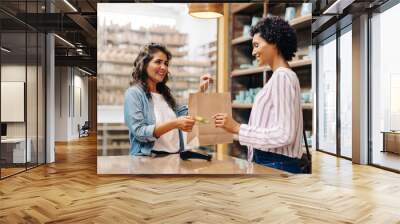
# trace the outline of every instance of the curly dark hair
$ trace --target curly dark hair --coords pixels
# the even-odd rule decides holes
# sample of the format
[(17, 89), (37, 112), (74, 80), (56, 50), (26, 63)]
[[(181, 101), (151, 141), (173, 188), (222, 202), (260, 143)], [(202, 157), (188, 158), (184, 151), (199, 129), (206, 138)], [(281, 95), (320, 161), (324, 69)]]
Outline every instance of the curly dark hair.
[[(155, 53), (159, 52), (163, 52), (167, 57), (169, 62), (172, 57), (172, 55), (168, 49), (164, 45), (157, 43), (152, 43), (144, 45), (140, 51), (134, 62), (134, 69), (132, 75), (133, 80), (132, 84), (140, 84), (145, 92), (148, 99), (151, 99), (151, 94), (148, 89), (147, 82), (148, 77), (147, 70), (148, 63), (153, 59)], [(170, 107), (174, 110), (177, 105), (176, 102), (173, 96), (172, 96), (170, 88), (166, 84), (168, 80), (169, 72), (161, 83), (157, 83), (156, 88), (158, 92), (162, 95)]]
[(275, 44), (279, 52), (283, 57), (286, 61), (290, 61), (294, 57), (297, 50), (297, 37), (295, 29), (290, 26), (286, 21), (280, 18), (275, 16), (270, 16), (272, 17), (267, 17), (260, 20), (256, 25), (251, 27), (250, 33), (252, 37), (256, 34), (259, 33), (262, 38), (270, 44)]

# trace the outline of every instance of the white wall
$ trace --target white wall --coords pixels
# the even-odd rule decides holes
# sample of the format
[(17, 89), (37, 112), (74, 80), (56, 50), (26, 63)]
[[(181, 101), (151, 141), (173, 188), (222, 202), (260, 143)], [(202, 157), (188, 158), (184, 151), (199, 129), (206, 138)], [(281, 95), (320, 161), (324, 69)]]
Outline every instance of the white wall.
[[(1, 78), (2, 82), (24, 82), (26, 87), (26, 98), (24, 101), (24, 89), (19, 89), (19, 94), (22, 94), (22, 99), (23, 101), (19, 108), (12, 108), (12, 106), (5, 107), (1, 107), (2, 113), (17, 113), (12, 110), (19, 110), (18, 113), (22, 113), (22, 122), (7, 122), (7, 137), (12, 138), (25, 138), (26, 135), (29, 140), (30, 145), (29, 147), (32, 152), (33, 161), (36, 162), (37, 152), (40, 164), (44, 162), (44, 144), (45, 146), (44, 137), (44, 98), (43, 79), (44, 75), (39, 67), (29, 65), (27, 66), (19, 64), (3, 64), (1, 67)], [(2, 88), (2, 97), (10, 98)], [(26, 120), (24, 115), (26, 112)]]
[[(81, 127), (83, 125), (85, 121), (88, 121), (88, 80), (87, 76), (83, 77), (81, 73), (77, 70), (75, 68), (74, 75), (74, 81), (73, 86), (74, 86), (72, 94), (75, 96), (71, 96), (74, 101), (72, 105), (74, 105), (72, 112), (71, 128), (72, 127), (70, 134), (72, 139), (77, 138), (79, 134), (78, 131), (78, 127), (77, 129), (78, 123)], [(80, 93), (78, 92), (80, 89)], [(81, 102), (78, 101), (80, 100)], [(81, 113), (80, 111), (81, 108)]]
[[(18, 81), (25, 82), (26, 69), (25, 65), (19, 65), (15, 64), (17, 65), (2, 65), (1, 68), (1, 80), (4, 81)], [(10, 122), (12, 123), (7, 123), (7, 136), (10, 137), (25, 137), (25, 122)], [(7, 108), (1, 108), (1, 110), (7, 110)]]
[[(55, 120), (56, 126), (55, 141), (67, 141), (79, 138), (78, 128), (78, 124), (82, 126), (88, 119), (88, 78), (85, 76), (77, 69), (70, 67), (56, 67), (55, 100)], [(81, 105), (82, 114), (79, 113), (79, 105)], [(81, 97), (79, 99), (79, 88)], [(78, 103), (80, 99), (82, 103)]]
[(68, 73), (68, 67), (56, 67), (55, 70), (55, 141), (67, 141), (68, 139), (67, 134), (68, 130), (67, 125), (67, 119), (69, 115), (68, 112), (68, 102), (69, 98), (68, 93), (69, 78)]
[(201, 19), (195, 18), (191, 16), (187, 13), (182, 13), (182, 11), (177, 20), (177, 28), (182, 32), (186, 32), (190, 35), (188, 35), (187, 44), (188, 42), (187, 48), (189, 51), (189, 59), (193, 60), (199, 57), (199, 46), (217, 40), (217, 19)]

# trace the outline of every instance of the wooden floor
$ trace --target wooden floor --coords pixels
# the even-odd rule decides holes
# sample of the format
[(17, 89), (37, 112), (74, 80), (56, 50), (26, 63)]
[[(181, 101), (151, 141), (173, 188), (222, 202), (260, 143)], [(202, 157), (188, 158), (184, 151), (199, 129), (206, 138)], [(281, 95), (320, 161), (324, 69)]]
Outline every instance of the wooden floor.
[(1, 176), (2, 178), (5, 177), (21, 172), (25, 171), (26, 170), (24, 166), (24, 168), (7, 168), (9, 167), (5, 168), (4, 167), (2, 168), (1, 169)]
[(352, 165), (350, 161), (340, 159), (321, 153), (314, 153), (314, 172), (311, 176), (305, 175), (297, 175), (289, 177), (273, 176), (258, 177), (244, 176), (188, 176), (184, 177), (168, 176), (97, 176), (96, 171), (96, 141), (93, 137), (67, 144), (57, 144), (56, 163), (40, 167), (0, 181), (0, 223), (172, 223), (381, 223), (400, 223), (400, 175), (368, 166)]

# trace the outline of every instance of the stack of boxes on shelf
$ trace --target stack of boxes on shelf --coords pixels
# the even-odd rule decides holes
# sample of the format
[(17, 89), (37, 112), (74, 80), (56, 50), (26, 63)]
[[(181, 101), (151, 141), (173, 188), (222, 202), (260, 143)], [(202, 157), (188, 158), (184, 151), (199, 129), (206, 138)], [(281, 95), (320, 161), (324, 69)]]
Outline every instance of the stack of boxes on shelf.
[[(295, 28), (298, 36), (298, 51), (293, 59), (289, 64), (299, 77), (300, 85), (302, 89), (302, 98), (304, 125), (309, 144), (311, 144), (313, 102), (312, 104), (311, 66), (312, 62), (310, 57), (311, 49), (311, 22), (312, 18), (311, 13), (312, 6), (310, 3), (298, 4), (276, 3), (270, 3), (266, 8), (263, 4), (257, 3), (233, 3), (231, 7), (232, 34), (231, 47), (231, 89), (233, 101), (233, 116), (238, 121), (247, 123), (249, 118), (255, 94), (265, 85), (272, 74), (270, 66), (258, 66), (252, 55), (252, 39), (249, 34), (250, 27), (255, 24), (261, 19), (263, 15), (272, 16), (278, 16), (287, 20), (291, 26)], [(229, 145), (230, 154), (245, 158), (247, 154), (246, 149), (236, 141)]]
[(233, 103), (234, 105), (243, 104), (251, 104), (255, 101), (254, 100), (255, 97), (262, 88), (258, 87), (260, 88), (250, 88), (247, 90), (242, 90), (236, 95), (234, 101), (233, 99)]
[[(171, 51), (173, 58), (170, 63), (169, 69), (170, 73), (170, 81), (168, 84), (172, 91), (178, 104), (187, 104), (188, 94), (198, 91), (199, 77), (206, 72), (213, 72), (209, 70), (214, 62), (210, 58), (216, 55), (211, 55), (203, 60), (189, 60), (187, 48), (187, 34), (178, 31), (175, 27), (171, 27), (162, 25), (154, 26), (148, 28), (132, 29), (130, 24), (122, 26), (114, 24), (109, 25), (99, 24), (98, 29), (101, 31), (102, 35), (98, 37), (98, 53), (97, 57), (98, 65), (98, 109), (107, 108), (107, 112), (119, 110), (121, 115), (124, 98), (124, 94), (132, 81), (131, 74), (133, 70), (133, 63), (141, 48), (145, 44), (152, 42), (162, 43)], [(129, 141), (128, 130), (123, 122), (115, 123), (115, 120), (108, 122), (98, 124), (99, 155), (127, 154), (129, 149)], [(123, 121), (123, 118), (115, 119)]]

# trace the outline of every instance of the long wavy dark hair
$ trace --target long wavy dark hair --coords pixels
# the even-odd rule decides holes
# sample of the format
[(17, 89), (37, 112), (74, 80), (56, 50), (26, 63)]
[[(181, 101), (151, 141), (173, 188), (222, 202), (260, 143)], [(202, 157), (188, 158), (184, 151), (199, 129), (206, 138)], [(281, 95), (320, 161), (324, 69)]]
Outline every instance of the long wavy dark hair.
[[(134, 69), (132, 75), (133, 80), (132, 84), (140, 84), (145, 92), (148, 99), (151, 99), (151, 94), (148, 89), (147, 81), (148, 77), (147, 71), (147, 67), (149, 63), (153, 58), (155, 53), (159, 52), (163, 52), (167, 57), (169, 62), (172, 57), (172, 55), (168, 49), (164, 45), (156, 43), (151, 43), (145, 45), (140, 51), (134, 62)], [(169, 72), (168, 72), (163, 81), (156, 84), (156, 89), (164, 98), (170, 107), (173, 109), (177, 106), (174, 97), (172, 96), (170, 88), (166, 84), (168, 80)]]

